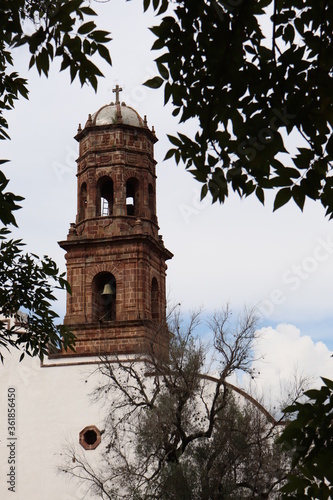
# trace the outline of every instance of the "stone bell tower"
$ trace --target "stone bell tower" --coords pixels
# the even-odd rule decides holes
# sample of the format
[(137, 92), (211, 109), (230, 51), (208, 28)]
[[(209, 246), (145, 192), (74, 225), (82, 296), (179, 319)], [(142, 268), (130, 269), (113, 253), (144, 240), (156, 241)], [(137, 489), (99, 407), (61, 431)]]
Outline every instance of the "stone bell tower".
[(162, 238), (158, 233), (156, 210), (156, 179), (153, 146), (157, 140), (154, 130), (148, 128), (146, 117), (142, 119), (134, 109), (119, 101), (120, 87), (115, 88), (116, 102), (105, 106), (89, 117), (83, 129), (79, 128), (75, 138), (79, 143), (79, 157), (77, 161), (77, 221), (71, 225), (67, 239), (58, 243), (66, 251), (67, 277), (73, 292), (67, 298), (67, 308), (64, 323), (71, 327), (77, 337), (75, 356), (113, 354), (147, 353), (153, 344), (159, 349), (166, 349), (168, 342), (168, 335), (165, 327), (166, 303), (165, 281), (166, 277), (166, 260), (172, 258), (172, 253), (165, 248)]

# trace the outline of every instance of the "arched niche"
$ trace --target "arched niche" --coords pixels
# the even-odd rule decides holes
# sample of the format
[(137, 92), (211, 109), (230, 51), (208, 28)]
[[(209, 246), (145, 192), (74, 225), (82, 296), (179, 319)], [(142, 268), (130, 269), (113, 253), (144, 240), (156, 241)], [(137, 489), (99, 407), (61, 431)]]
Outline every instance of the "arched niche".
[(94, 278), (92, 284), (92, 317), (93, 321), (107, 322), (116, 320), (116, 306), (117, 302), (116, 297), (116, 281), (114, 275), (109, 272), (100, 272)]
[(84, 182), (83, 182), (80, 188), (79, 205), (79, 220), (83, 220), (86, 218), (87, 200), (87, 184)]
[(109, 216), (113, 214), (113, 210), (114, 192), (113, 180), (109, 177), (106, 176), (99, 179), (97, 185), (97, 216)]
[(139, 205), (139, 181), (135, 178), (129, 178), (126, 183), (126, 211), (127, 215), (133, 216), (137, 216), (138, 215)]

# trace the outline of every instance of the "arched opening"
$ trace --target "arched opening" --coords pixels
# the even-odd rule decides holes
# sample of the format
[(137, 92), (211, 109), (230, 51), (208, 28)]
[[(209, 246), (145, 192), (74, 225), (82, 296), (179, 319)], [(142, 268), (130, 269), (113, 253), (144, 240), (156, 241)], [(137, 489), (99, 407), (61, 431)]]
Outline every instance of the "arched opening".
[(103, 272), (96, 275), (93, 280), (92, 287), (92, 319), (95, 321), (99, 321), (104, 322), (116, 320), (116, 281), (114, 275), (108, 272)]
[(85, 182), (81, 185), (80, 192), (79, 205), (79, 220), (82, 220), (86, 218), (87, 197), (87, 186)]
[(114, 188), (112, 178), (104, 177), (99, 180), (98, 185), (98, 191), (97, 189), (98, 194), (97, 207), (97, 216), (108, 216), (112, 215), (113, 211)]
[(139, 202), (138, 198), (139, 190), (139, 185), (138, 180), (134, 178), (131, 178), (127, 181), (126, 186), (126, 205), (127, 215), (133, 216), (138, 214), (138, 206)]
[(154, 201), (154, 192), (152, 184), (149, 184), (148, 189), (148, 204), (151, 218), (152, 217), (153, 217), (155, 212)]
[(156, 278), (155, 277), (152, 279), (151, 292), (151, 315), (153, 320), (158, 320), (159, 318), (159, 305), (158, 294), (159, 296), (158, 289), (158, 283)]

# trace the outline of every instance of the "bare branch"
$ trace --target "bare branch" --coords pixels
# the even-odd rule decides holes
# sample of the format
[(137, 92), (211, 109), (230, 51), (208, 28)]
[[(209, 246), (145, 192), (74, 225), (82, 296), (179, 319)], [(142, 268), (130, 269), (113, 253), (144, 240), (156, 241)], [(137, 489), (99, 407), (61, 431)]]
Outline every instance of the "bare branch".
[(226, 379), (237, 370), (250, 373), (253, 359), (253, 347), (257, 334), (256, 329), (258, 320), (253, 311), (246, 312), (234, 321), (229, 307), (215, 313), (209, 322), (214, 336), (214, 350), (220, 369), (215, 377), (203, 373), (208, 348), (195, 337), (195, 330), (200, 322), (200, 312), (194, 312), (188, 322), (184, 321), (177, 306), (169, 322), (170, 338), (169, 356), (160, 356), (152, 349), (145, 360), (102, 359), (98, 372), (102, 381), (93, 394), (96, 401), (105, 400), (108, 409), (106, 418), (104, 439), (105, 449), (104, 457), (105, 467), (93, 472), (85, 463), (77, 462), (80, 473), (73, 466), (69, 472), (76, 478), (85, 478), (102, 492), (106, 491), (110, 498), (170, 500), (180, 498), (207, 498), (223, 497), (225, 488), (232, 488), (232, 497), (256, 497), (265, 498), (277, 491), (284, 478), (288, 462), (277, 450), (274, 443), (277, 423), (264, 407), (241, 389), (230, 384)]

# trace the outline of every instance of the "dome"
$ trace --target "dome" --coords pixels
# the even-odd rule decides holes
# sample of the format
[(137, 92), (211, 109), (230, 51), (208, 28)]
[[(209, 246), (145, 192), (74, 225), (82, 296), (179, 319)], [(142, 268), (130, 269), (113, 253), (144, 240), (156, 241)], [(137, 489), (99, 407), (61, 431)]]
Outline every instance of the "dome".
[(144, 117), (144, 121), (135, 110), (124, 103), (113, 103), (113, 102), (108, 105), (105, 105), (92, 115), (91, 119), (94, 126), (101, 126), (110, 125), (114, 124), (119, 123), (136, 127), (142, 127), (147, 128), (147, 124), (146, 117)]

